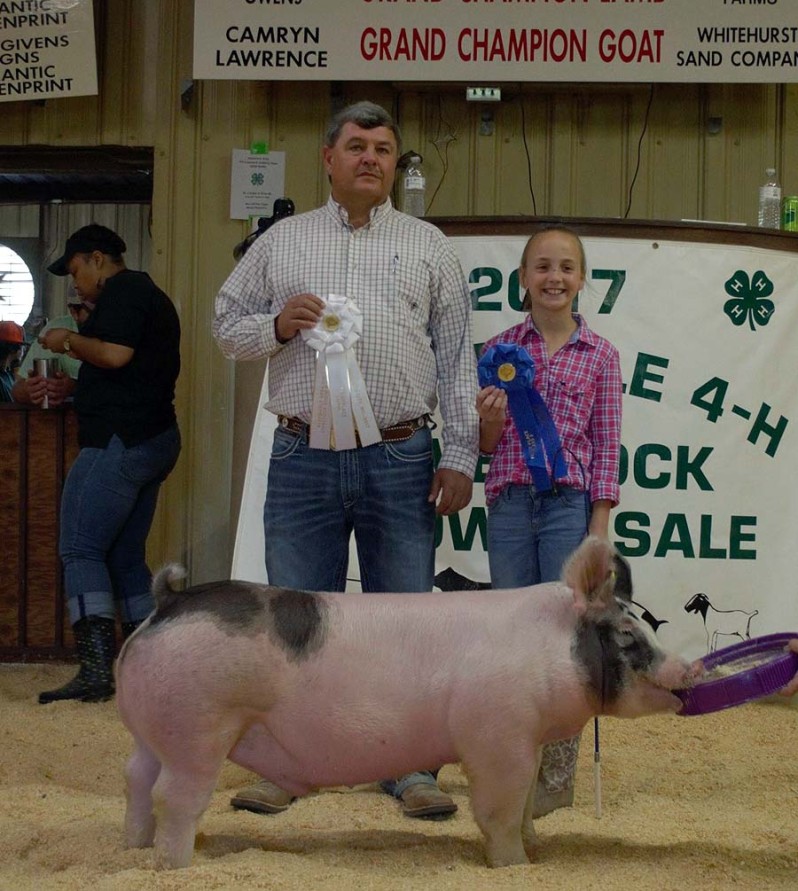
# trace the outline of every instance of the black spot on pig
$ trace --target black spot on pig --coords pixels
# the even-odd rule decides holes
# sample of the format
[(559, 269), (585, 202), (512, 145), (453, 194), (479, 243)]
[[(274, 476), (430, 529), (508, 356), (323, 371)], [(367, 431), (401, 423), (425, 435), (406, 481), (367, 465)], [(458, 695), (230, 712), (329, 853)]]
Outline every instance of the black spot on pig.
[(588, 688), (603, 710), (618, 699), (622, 691), (624, 683), (624, 670), (613, 643), (612, 629), (609, 623), (582, 623), (577, 629), (574, 658), (585, 668)]
[(156, 612), (151, 618), (147, 629), (157, 629), (160, 625), (180, 619), (197, 618), (209, 618), (234, 632), (244, 632), (250, 629), (262, 630), (266, 601), (264, 587), (242, 581), (217, 581), (191, 587), (182, 592), (171, 591), (156, 598)]
[(637, 674), (650, 672), (660, 656), (639, 624), (641, 620), (637, 618), (632, 610), (622, 608), (625, 617), (618, 626), (614, 626), (614, 635), (619, 659), (628, 669)]
[(616, 576), (615, 574), (614, 595), (628, 602), (632, 601), (633, 588), (632, 584), (631, 571), (628, 561), (617, 553), (613, 558)]
[(301, 659), (318, 650), (324, 642), (328, 607), (321, 595), (309, 592), (232, 580), (219, 581), (191, 587), (181, 592), (174, 583), (182, 577), (180, 567), (172, 566), (160, 571), (153, 580), (153, 593), (157, 608), (140, 634), (145, 635), (156, 633), (169, 623), (180, 621), (211, 621), (225, 633), (252, 636), (268, 632), (276, 645), (287, 651), (289, 658)]
[(301, 658), (315, 652), (322, 646), (325, 635), (327, 604), (318, 594), (305, 591), (285, 589), (272, 589), (268, 607), (273, 619), (273, 629), (281, 645), (294, 657)]
[(582, 666), (588, 687), (603, 710), (617, 701), (631, 680), (632, 675), (650, 673), (659, 657), (634, 615), (619, 602), (619, 611), (598, 620), (586, 620), (578, 623), (573, 650), (574, 660)]

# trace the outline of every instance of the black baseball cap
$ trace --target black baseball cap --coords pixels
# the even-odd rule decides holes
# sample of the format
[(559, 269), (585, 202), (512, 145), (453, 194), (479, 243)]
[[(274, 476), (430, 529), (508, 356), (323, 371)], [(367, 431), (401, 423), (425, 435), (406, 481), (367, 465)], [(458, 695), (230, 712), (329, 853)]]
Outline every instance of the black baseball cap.
[(97, 251), (115, 257), (120, 257), (126, 250), (126, 245), (123, 239), (111, 229), (98, 224), (90, 224), (77, 230), (67, 239), (63, 255), (47, 267), (49, 272), (59, 276), (68, 276), (68, 265), (73, 256), (80, 253), (90, 253)]

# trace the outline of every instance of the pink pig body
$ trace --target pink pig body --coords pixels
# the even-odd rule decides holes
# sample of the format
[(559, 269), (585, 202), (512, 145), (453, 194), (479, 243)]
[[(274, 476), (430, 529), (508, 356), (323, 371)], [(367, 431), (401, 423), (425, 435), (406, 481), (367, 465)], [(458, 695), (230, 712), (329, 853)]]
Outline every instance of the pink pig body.
[(574, 655), (578, 639), (589, 649), (596, 621), (618, 632), (619, 610), (609, 582), (610, 604), (578, 585), (595, 577), (606, 590), (613, 557), (607, 544), (590, 538), (571, 560), (572, 585), (554, 584), (516, 590), (407, 594), (307, 594), (230, 581), (160, 598), (156, 612), (125, 646), (116, 669), (119, 713), (136, 741), (127, 769), (126, 835), (129, 846), (155, 845), (158, 865), (176, 867), (190, 863), (197, 821), (207, 806), (225, 757), (298, 795), (323, 786), (364, 783), (460, 761), (469, 779), (473, 813), (485, 837), (490, 865), (526, 862), (533, 852), (532, 804), (541, 744), (576, 734), (591, 716), (601, 713), (630, 717), (679, 708), (682, 702), (669, 690), (687, 685), (696, 668), (663, 653), (647, 638), (652, 657), (644, 671), (622, 672), (612, 667), (614, 680)]

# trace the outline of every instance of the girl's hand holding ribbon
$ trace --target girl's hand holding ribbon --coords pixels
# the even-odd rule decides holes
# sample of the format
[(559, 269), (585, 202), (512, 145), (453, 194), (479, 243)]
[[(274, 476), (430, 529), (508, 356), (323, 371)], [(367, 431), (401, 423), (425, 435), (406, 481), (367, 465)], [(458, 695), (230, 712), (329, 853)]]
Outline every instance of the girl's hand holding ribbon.
[(509, 408), (518, 433), (526, 463), (538, 492), (549, 491), (552, 481), (565, 475), (566, 470), (559, 436), (542, 397), (534, 387), (535, 365), (530, 355), (521, 347), (515, 344), (498, 343), (486, 351), (478, 363), (479, 384), (484, 387), (490, 386), (506, 391)]
[(508, 399), (506, 391), (493, 385), (487, 385), (478, 392), (476, 405), (480, 420), (480, 450), (488, 455), (494, 451), (502, 435), (505, 423), (508, 405)]
[(506, 391), (495, 386), (490, 385), (483, 388), (478, 392), (477, 399), (477, 409), (481, 420), (486, 423), (495, 423), (503, 425), (506, 417), (507, 405), (507, 395)]

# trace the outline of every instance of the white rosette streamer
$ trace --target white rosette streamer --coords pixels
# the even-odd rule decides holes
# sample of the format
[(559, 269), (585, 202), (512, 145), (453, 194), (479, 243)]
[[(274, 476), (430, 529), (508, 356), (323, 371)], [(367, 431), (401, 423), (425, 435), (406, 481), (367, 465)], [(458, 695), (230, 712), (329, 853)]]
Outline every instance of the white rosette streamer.
[(382, 441), (373, 412), (363, 378), (356, 359), (354, 348), (362, 333), (362, 314), (354, 302), (347, 297), (330, 294), (320, 318), (313, 329), (302, 330), (301, 334), (307, 345), (317, 351), (317, 360), (309, 443), (311, 448), (344, 450), (357, 447), (355, 424), (362, 445), (367, 446)]

